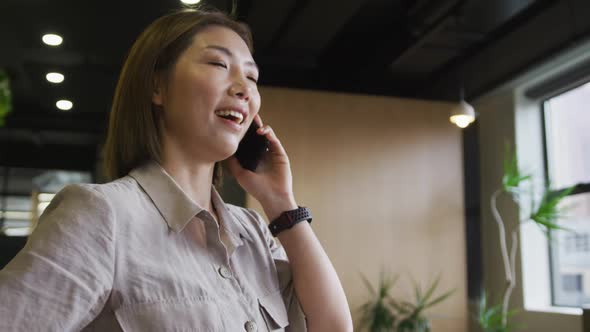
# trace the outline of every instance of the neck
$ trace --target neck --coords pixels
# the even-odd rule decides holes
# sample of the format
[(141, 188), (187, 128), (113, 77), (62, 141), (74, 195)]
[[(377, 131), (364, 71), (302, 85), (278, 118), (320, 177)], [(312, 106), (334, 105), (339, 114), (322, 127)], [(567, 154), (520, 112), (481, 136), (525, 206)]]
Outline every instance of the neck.
[(197, 204), (201, 207), (208, 210), (211, 214), (215, 215), (212, 207), (211, 198), (211, 191), (214, 167), (215, 162), (199, 160), (197, 157), (187, 155), (175, 149), (162, 149), (161, 165), (164, 169), (177, 183), (188, 196)]

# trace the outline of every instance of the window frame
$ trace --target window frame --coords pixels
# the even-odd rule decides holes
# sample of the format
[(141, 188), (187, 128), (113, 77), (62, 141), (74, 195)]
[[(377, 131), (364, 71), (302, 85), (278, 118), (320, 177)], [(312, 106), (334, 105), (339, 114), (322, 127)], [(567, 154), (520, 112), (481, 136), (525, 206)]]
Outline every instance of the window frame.
[[(548, 103), (551, 99), (567, 93), (590, 83), (590, 80), (565, 90), (551, 95), (544, 98), (540, 101), (540, 106), (542, 126), (542, 141), (544, 180), (546, 185), (550, 184), (551, 180), (548, 145), (549, 124), (547, 117), (548, 108), (547, 107)], [(557, 297), (557, 286), (559, 282), (558, 278), (558, 274), (554, 267), (558, 260), (556, 252), (553, 247), (552, 241), (547, 241), (548, 243), (549, 268), (550, 290), (550, 302), (553, 307), (576, 308), (579, 306), (571, 306), (557, 303), (556, 299)], [(573, 190), (567, 197), (573, 196), (581, 194), (590, 193), (590, 183), (576, 183)], [(557, 195), (568, 188), (551, 188), (550, 195)], [(552, 231), (549, 231), (550, 238), (553, 238)]]

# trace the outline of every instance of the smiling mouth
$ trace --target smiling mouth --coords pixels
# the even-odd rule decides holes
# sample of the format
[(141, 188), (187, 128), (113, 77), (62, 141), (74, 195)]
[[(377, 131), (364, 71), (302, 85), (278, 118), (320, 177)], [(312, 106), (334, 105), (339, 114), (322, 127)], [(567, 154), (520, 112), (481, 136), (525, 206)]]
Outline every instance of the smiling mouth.
[(215, 114), (220, 117), (230, 120), (238, 124), (242, 124), (244, 122), (244, 118), (242, 114), (239, 112), (231, 110), (217, 110), (219, 111), (215, 111)]

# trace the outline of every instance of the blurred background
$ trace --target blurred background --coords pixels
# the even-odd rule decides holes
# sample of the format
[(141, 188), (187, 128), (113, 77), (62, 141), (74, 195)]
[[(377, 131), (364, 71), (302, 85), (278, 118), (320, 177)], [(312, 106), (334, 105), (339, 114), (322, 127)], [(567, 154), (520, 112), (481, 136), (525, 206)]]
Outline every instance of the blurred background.
[[(492, 296), (494, 305), (500, 303), (506, 284), (497, 230), (489, 199), (502, 184), (507, 145), (513, 149), (519, 168), (531, 174), (534, 185), (554, 193), (575, 185), (562, 204), (572, 207), (561, 221), (569, 231), (546, 230), (527, 219), (527, 208), (503, 198), (497, 202), (508, 230), (520, 229), (516, 265), (516, 284), (510, 306), (520, 311), (514, 318), (521, 331), (583, 331), (582, 308), (590, 299), (590, 88), (590, 2), (586, 0), (375, 0), (344, 1), (324, 0), (237, 0), (237, 17), (252, 28), (256, 61), (261, 69), (262, 116), (280, 136), (292, 160), (297, 201), (315, 211), (313, 226), (340, 275), (356, 322), (360, 324), (361, 304), (375, 300), (362, 278), (378, 288), (381, 272), (400, 277), (391, 294), (397, 299), (413, 302), (416, 284), (424, 291), (439, 278), (432, 299), (453, 289), (450, 296), (423, 312), (434, 331), (482, 331), (477, 309), (483, 289)], [(0, 10), (0, 269), (21, 249), (54, 194), (69, 183), (103, 182), (100, 153), (117, 78), (128, 50), (141, 31), (156, 18), (185, 5), (179, 0), (145, 1), (2, 0)], [(259, 205), (228, 177), (221, 192), (228, 202), (260, 209)], [(204, 0), (200, 3), (230, 12), (232, 1)]]

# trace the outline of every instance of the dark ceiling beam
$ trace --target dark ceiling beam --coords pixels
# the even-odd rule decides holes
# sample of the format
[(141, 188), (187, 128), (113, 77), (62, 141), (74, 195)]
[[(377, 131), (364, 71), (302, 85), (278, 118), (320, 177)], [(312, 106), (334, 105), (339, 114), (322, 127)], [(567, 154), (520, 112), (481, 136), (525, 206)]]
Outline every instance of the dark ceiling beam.
[(367, 0), (353, 1), (326, 0), (322, 1), (306, 1), (306, 6), (300, 10), (289, 25), (287, 30), (281, 36), (276, 48), (283, 50), (289, 50), (303, 54), (308, 53), (318, 55), (322, 53), (324, 49), (336, 35), (344, 24), (359, 10)]
[[(386, 2), (367, 2), (341, 30), (320, 58), (320, 68), (324, 70), (334, 68), (355, 68), (353, 75), (364, 85), (374, 86), (381, 94), (384, 90), (388, 96), (400, 93), (399, 86), (405, 91), (403, 97), (416, 96), (412, 89), (423, 86), (418, 82), (427, 77), (433, 68), (437, 68), (459, 54), (461, 48), (454, 49), (455, 45), (436, 44), (442, 34), (451, 28), (447, 24), (464, 0), (447, 0), (445, 1), (434, 1), (405, 4), (390, 1)], [(466, 36), (462, 34), (462, 40), (474, 40), (472, 35)], [(351, 90), (357, 91), (364, 88), (355, 87)], [(357, 26), (364, 26), (364, 30), (359, 30)], [(383, 84), (377, 87), (375, 83)]]
[(34, 113), (34, 112), (27, 113), (15, 111), (7, 115), (5, 128), (16, 129), (21, 129), (59, 131), (98, 133), (104, 132), (107, 124), (107, 113), (86, 113), (80, 114), (68, 113), (57, 113), (53, 114), (45, 112)]
[(16, 59), (21, 63), (30, 63), (41, 64), (44, 66), (67, 67), (71, 67), (90, 66), (97, 70), (118, 71), (122, 64), (124, 59), (120, 55), (104, 52), (100, 54), (90, 53), (84, 54), (80, 52), (56, 49), (38, 48), (30, 48), (26, 49), (12, 50), (6, 54), (2, 54), (5, 52), (0, 52), (0, 63), (12, 63)]
[(253, 37), (255, 42), (254, 46), (256, 51), (255, 54), (266, 53), (270, 51), (273, 44), (275, 44), (291, 22), (292, 18), (296, 16), (299, 9), (304, 7), (306, 1), (284, 0), (279, 1), (273, 0), (262, 0), (253, 2), (245, 21), (250, 26), (251, 30), (256, 32)]
[(577, 37), (583, 37), (587, 34), (590, 29), (590, 22), (588, 14), (590, 11), (590, 1), (584, 0), (570, 0), (569, 2), (571, 10), (573, 14), (573, 23), (575, 27), (575, 33)]
[(318, 67), (328, 70), (339, 68), (348, 72), (373, 71), (377, 73), (386, 71), (393, 55), (402, 52), (412, 42), (413, 38), (408, 28), (406, 14), (407, 8), (399, 1), (387, 1), (375, 0), (365, 2), (349, 20), (339, 28), (338, 33), (324, 46), (322, 54), (318, 58)]
[(404, 79), (390, 75), (387, 71), (364, 73), (365, 72), (351, 73), (336, 69), (297, 69), (286, 67), (273, 67), (268, 69), (261, 79), (260, 86), (278, 87), (346, 93), (373, 95), (405, 97), (410, 98), (418, 98), (415, 92), (418, 91), (417, 87), (417, 83), (410, 78)]
[(457, 59), (445, 69), (435, 74), (439, 79), (433, 81), (424, 92), (425, 96), (438, 99), (456, 99), (462, 81), (468, 98), (473, 99), (491, 90), (544, 61), (563, 50), (582, 41), (589, 36), (590, 30), (590, 6), (586, 0), (564, 0), (547, 2), (545, 7), (535, 12), (533, 16), (491, 42)]
[(286, 53), (279, 54), (269, 55), (270, 54), (255, 55), (255, 61), (261, 66), (261, 79), (263, 79), (267, 72), (270, 72), (276, 68), (285, 67), (290, 67), (291, 69), (312, 70), (316, 70), (318, 66), (317, 57), (310, 55), (305, 55), (297, 56)]
[(266, 51), (272, 53), (278, 50), (280, 51), (280, 44), (282, 40), (294, 23), (308, 5), (311, 0), (301, 0), (295, 2), (292, 6), (287, 15), (285, 15), (277, 30), (275, 31), (273, 36), (268, 45)]
[(96, 146), (64, 145), (38, 145), (26, 143), (14, 143), (10, 144), (3, 144), (3, 148), (0, 151), (0, 166), (50, 169), (77, 170), (94, 171), (97, 160), (98, 151)]
[(56, 66), (64, 66), (81, 65), (87, 62), (84, 56), (78, 52), (57, 49), (39, 48), (37, 49), (27, 49), (21, 50), (20, 58), (26, 62), (33, 62)]
[(428, 79), (431, 73), (437, 71), (455, 58), (461, 55), (467, 48), (485, 39), (483, 34), (472, 33), (464, 31), (458, 26), (454, 17), (447, 17), (445, 20), (436, 26), (394, 60), (389, 67), (393, 74), (397, 76), (404, 75), (422, 79)]
[(574, 66), (549, 79), (532, 86), (525, 91), (525, 96), (532, 99), (547, 99), (556, 96), (574, 88), (587, 83), (590, 79), (590, 60), (585, 60)]
[(101, 56), (92, 55), (86, 56), (78, 52), (60, 49), (52, 49), (40, 47), (38, 48), (13, 48), (0, 52), (0, 65), (4, 65), (13, 63), (18, 59), (19, 63), (28, 62), (39, 63), (51, 66), (68, 66), (91, 65), (97, 65), (111, 67), (123, 60), (117, 55), (111, 55), (101, 54)]
[(499, 26), (505, 25), (508, 21), (512, 20), (520, 15), (526, 15), (525, 12), (545, 7), (545, 4), (556, 0), (501, 0), (487, 1), (465, 0), (458, 14), (461, 24), (465, 30), (482, 34), (486, 34), (498, 29)]
[(392, 63), (391, 68), (396, 75), (400, 73), (429, 80), (431, 74), (439, 71), (452, 61), (494, 39), (494, 32), (511, 31), (503, 28), (507, 25), (513, 27), (524, 20), (518, 17), (527, 17), (526, 13), (542, 7), (548, 0), (535, 1), (531, 0), (516, 1), (508, 0), (482, 1), (454, 0), (456, 1), (440, 2), (438, 5), (413, 15), (419, 18), (410, 19), (416, 27), (412, 29), (420, 31), (420, 22), (425, 22), (421, 37)]
[(455, 0), (453, 1), (441, 2), (440, 5), (431, 9), (431, 14), (427, 15), (430, 17), (429, 21), (433, 21), (433, 23), (426, 27), (419, 38), (403, 52), (396, 56), (394, 58), (391, 64), (391, 68), (394, 69), (404, 66), (416, 52), (417, 52), (427, 43), (431, 42), (433, 38), (446, 28), (445, 23), (448, 19), (454, 15), (463, 1), (461, 0)]
[(80, 132), (73, 132), (50, 130), (39, 130), (10, 128), (2, 128), (0, 131), (0, 142), (5, 143), (26, 143), (36, 145), (69, 145), (94, 146), (98, 144), (100, 140), (100, 135), (96, 133)]
[(413, 9), (408, 12), (408, 22), (413, 33), (417, 36), (422, 36), (427, 35), (428, 31), (432, 30), (441, 23), (448, 17), (454, 14), (461, 5), (467, 1), (465, 0), (447, 0), (443, 1), (429, 1), (419, 7)]

